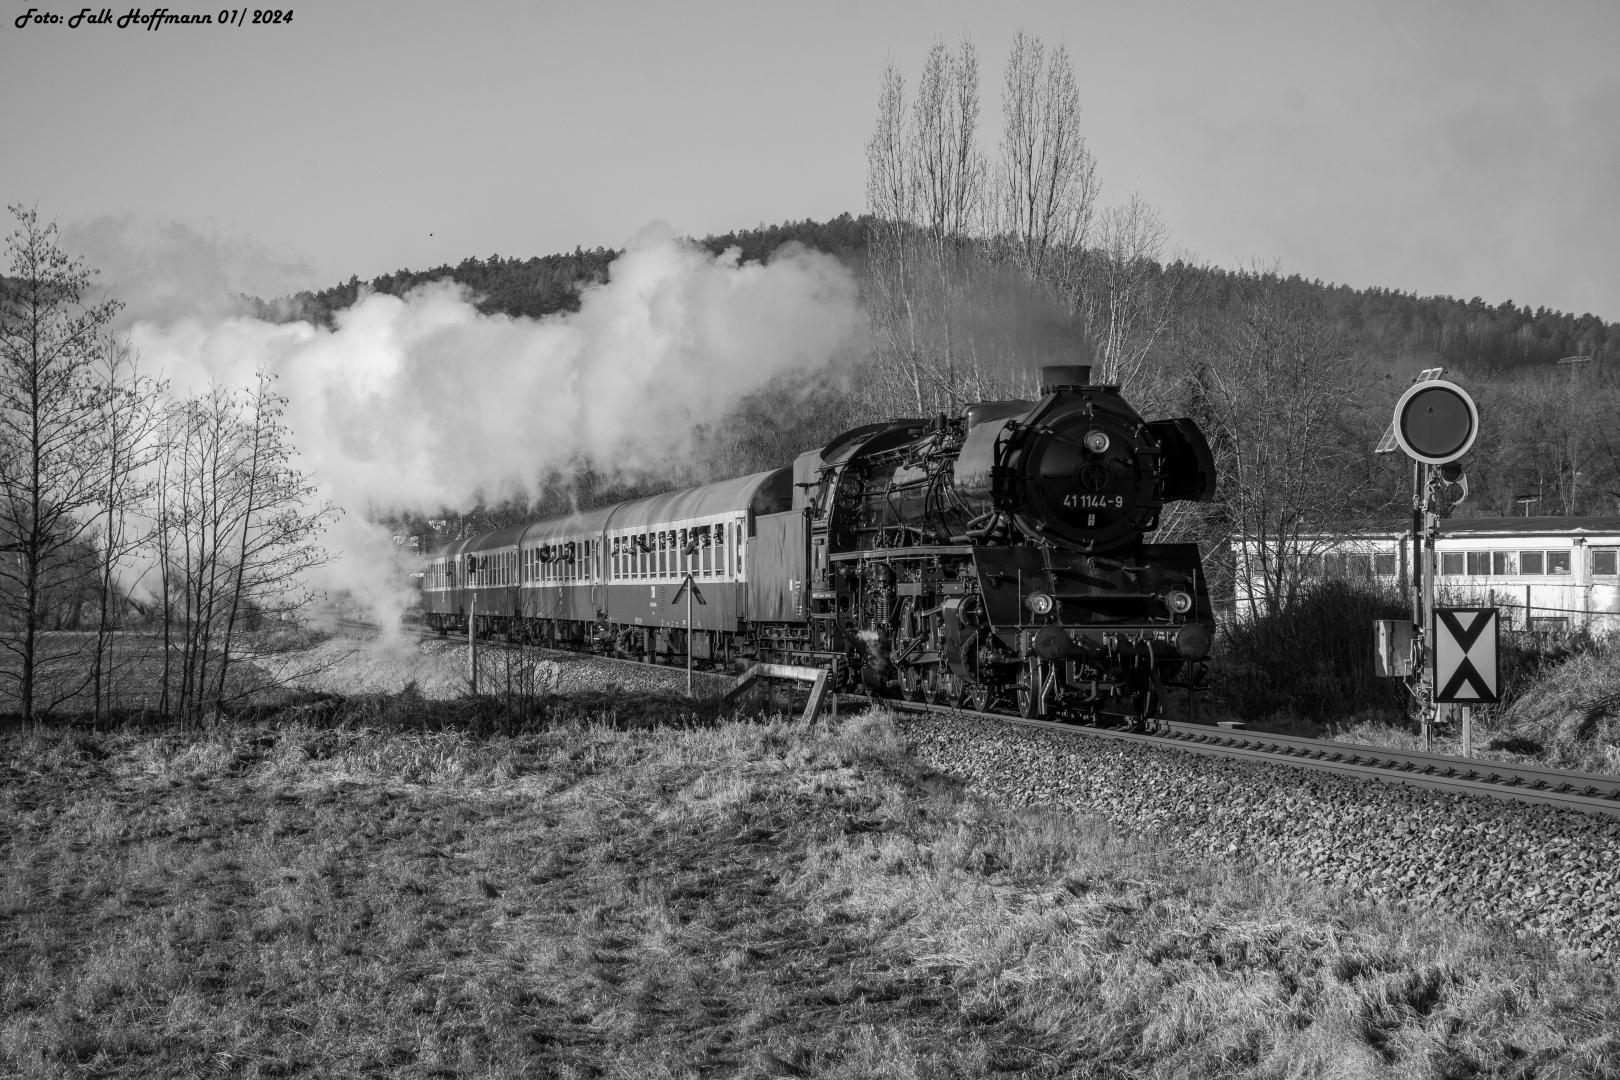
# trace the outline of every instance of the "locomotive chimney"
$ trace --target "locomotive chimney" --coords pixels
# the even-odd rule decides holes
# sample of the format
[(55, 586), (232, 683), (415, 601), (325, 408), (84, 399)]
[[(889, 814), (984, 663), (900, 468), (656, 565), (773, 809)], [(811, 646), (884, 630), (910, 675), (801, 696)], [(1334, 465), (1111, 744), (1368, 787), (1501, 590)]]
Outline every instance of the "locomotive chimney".
[(1082, 387), (1090, 384), (1090, 365), (1063, 365), (1059, 366), (1042, 366), (1040, 393), (1047, 394), (1064, 387)]

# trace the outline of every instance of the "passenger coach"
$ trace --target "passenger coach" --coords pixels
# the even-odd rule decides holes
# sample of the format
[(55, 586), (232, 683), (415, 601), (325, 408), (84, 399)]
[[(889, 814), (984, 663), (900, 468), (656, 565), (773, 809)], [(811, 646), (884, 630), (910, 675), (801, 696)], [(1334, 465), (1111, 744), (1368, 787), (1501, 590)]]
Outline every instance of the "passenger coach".
[(682, 582), (691, 574), (703, 602), (692, 604), (692, 656), (697, 660), (721, 662), (759, 647), (758, 635), (792, 638), (792, 624), (803, 619), (804, 514), (794, 508), (793, 471), (781, 469), (501, 530), (445, 545), (432, 552), (421, 585), (427, 625), (441, 633), (465, 632), (474, 618), (480, 634), (549, 645), (591, 646), (646, 659), (686, 653), (687, 605), (676, 599)]

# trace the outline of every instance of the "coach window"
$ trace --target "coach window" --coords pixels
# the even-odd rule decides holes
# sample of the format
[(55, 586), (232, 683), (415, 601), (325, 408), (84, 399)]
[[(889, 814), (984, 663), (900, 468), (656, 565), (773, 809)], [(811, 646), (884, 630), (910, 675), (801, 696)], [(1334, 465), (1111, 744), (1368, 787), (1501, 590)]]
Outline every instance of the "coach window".
[(1496, 575), (1514, 575), (1518, 573), (1518, 552), (1498, 551), (1492, 553), (1492, 572)]
[(1441, 574), (1445, 576), (1461, 576), (1465, 571), (1465, 557), (1463, 552), (1443, 552), (1441, 556)]
[(712, 528), (715, 539), (715, 546), (714, 563), (716, 576), (724, 576), (728, 561), (726, 557), (726, 537), (727, 533), (724, 523), (716, 523)]
[(1616, 576), (1620, 571), (1620, 549), (1610, 548), (1592, 548), (1591, 553), (1591, 572), (1593, 576)]
[(1541, 575), (1544, 571), (1544, 556), (1542, 551), (1521, 551), (1520, 556), (1520, 573), (1527, 575)]
[(1467, 572), (1469, 576), (1488, 576), (1490, 571), (1490, 552), (1466, 552)]
[(736, 542), (734, 546), (736, 562), (736, 575), (741, 578), (745, 565), (744, 560), (745, 537), (744, 533), (745, 525), (744, 521), (740, 519), (734, 523)]
[(711, 527), (699, 527), (699, 533), (700, 545), (699, 549), (700, 571), (703, 576), (709, 576), (711, 572), (713, 552), (713, 536)]
[(1571, 571), (1571, 559), (1569, 550), (1547, 551), (1546, 558), (1547, 574), (1569, 575)]
[(1375, 572), (1378, 577), (1394, 577), (1397, 573), (1397, 556), (1393, 553), (1379, 553), (1374, 555)]
[(668, 571), (668, 535), (666, 531), (660, 530), (657, 535), (658, 559), (658, 576), (663, 577)]

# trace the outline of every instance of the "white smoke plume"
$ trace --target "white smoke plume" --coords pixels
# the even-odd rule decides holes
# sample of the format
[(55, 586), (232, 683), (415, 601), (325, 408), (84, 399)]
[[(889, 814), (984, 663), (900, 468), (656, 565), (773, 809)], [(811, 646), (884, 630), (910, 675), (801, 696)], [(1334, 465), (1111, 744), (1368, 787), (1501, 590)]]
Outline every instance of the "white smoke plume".
[(261, 366), (276, 373), (301, 461), (345, 515), (325, 541), (339, 556), (316, 583), (331, 593), (343, 590), (390, 622), (403, 602), (392, 541), (372, 520), (380, 511), (467, 508), (481, 495), (529, 491), (548, 468), (565, 468), (582, 456), (611, 467), (639, 468), (664, 463), (683, 452), (692, 425), (716, 421), (743, 396), (783, 370), (821, 366), (856, 341), (864, 322), (853, 277), (834, 258), (800, 248), (783, 249), (766, 264), (740, 264), (735, 250), (718, 256), (650, 227), (612, 264), (607, 283), (584, 290), (579, 311), (536, 320), (479, 313), (463, 288), (437, 283), (402, 298), (370, 294), (336, 316), (335, 330), (239, 317), (137, 324), (131, 333), (146, 369), (162, 371), (179, 395), (209, 382), (247, 383)]

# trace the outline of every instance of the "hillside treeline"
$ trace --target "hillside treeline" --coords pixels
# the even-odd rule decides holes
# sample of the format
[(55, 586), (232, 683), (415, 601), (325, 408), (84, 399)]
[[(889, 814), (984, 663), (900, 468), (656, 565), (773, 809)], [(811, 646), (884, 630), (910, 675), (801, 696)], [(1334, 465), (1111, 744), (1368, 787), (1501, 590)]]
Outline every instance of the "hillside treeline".
[[(844, 261), (858, 281), (870, 325), (864, 355), (845, 368), (783, 376), (746, 398), (723, 421), (694, 433), (692, 452), (657, 475), (624, 475), (586, 461), (538, 480), (539, 498), (397, 526), (442, 536), (778, 466), (850, 426), (887, 417), (955, 413), (969, 401), (1034, 395), (1042, 364), (1090, 362), (1096, 380), (1119, 385), (1144, 414), (1194, 416), (1211, 438), (1223, 478), (1216, 503), (1167, 512), (1160, 537), (1200, 540), (1218, 579), (1237, 533), (1259, 544), (1266, 604), (1281, 610), (1294, 603), (1322, 531), (1394, 523), (1410, 494), (1405, 459), (1373, 453), (1400, 393), (1421, 368), (1443, 367), (1476, 395), (1485, 417), (1481, 439), (1467, 461), (1470, 495), (1448, 511), (1456, 515), (1617, 513), (1620, 498), (1620, 327), (1594, 315), (1326, 283), (1267, 267), (1217, 268), (1174, 254), (1157, 211), (1135, 195), (1107, 204), (1096, 163), (1082, 134), (1079, 94), (1067, 52), (1020, 33), (1005, 58), (1000, 98), (1003, 138), (993, 149), (980, 144), (980, 61), (971, 44), (933, 46), (914, 82), (892, 63), (879, 80), (875, 121), (867, 144), (866, 212), (741, 230), (693, 241), (716, 253), (735, 248), (742, 260), (767, 260), (786, 243), (817, 249)], [(597, 249), (534, 259), (492, 258), (377, 278), (366, 287), (394, 294), (443, 277), (468, 285), (484, 311), (533, 316), (576, 310), (581, 291), (610, 275), (614, 251)], [(276, 304), (318, 320), (353, 300), (362, 286), (354, 281)]]

